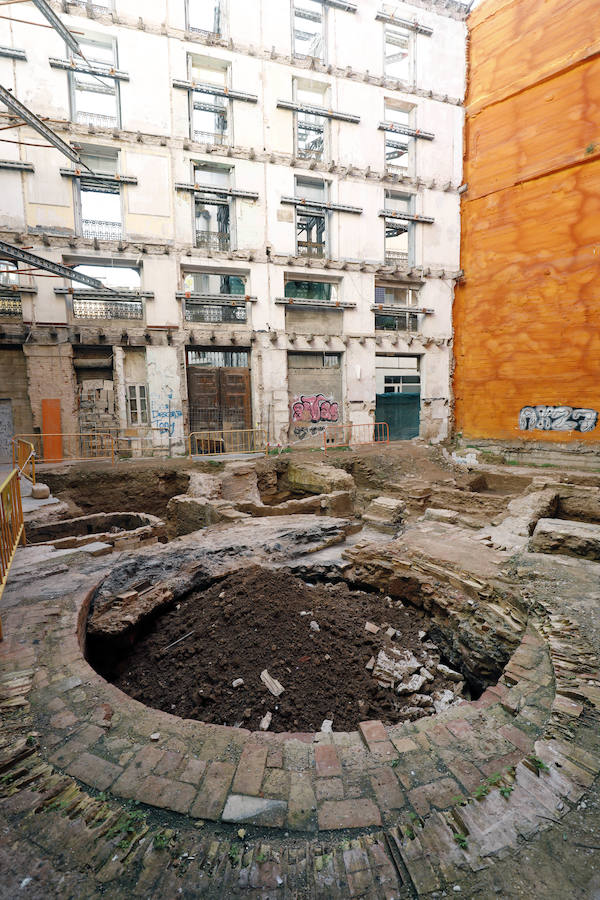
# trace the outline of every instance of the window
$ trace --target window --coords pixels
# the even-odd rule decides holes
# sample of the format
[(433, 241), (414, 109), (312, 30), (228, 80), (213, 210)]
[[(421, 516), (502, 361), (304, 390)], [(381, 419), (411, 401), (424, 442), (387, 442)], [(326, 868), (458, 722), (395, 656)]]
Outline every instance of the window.
[(310, 57), (325, 61), (325, 9), (319, 0), (293, 0), (292, 15), (293, 40), (292, 45), (294, 55), (302, 57)]
[(199, 349), (188, 349), (187, 354), (188, 365), (227, 368), (247, 368), (249, 365), (249, 355), (248, 351), (219, 351)]
[(384, 72), (387, 77), (407, 82), (411, 80), (412, 71), (412, 61), (413, 35), (410, 31), (391, 25), (385, 25), (384, 32)]
[[(411, 262), (413, 254), (413, 223), (391, 217), (385, 217), (385, 263), (399, 266), (408, 266)], [(393, 192), (385, 190), (385, 210), (393, 212), (403, 212), (412, 213), (413, 199), (412, 195)]]
[(207, 34), (221, 34), (221, 4), (220, 0), (186, 0), (186, 27), (189, 31)]
[[(81, 234), (85, 238), (104, 240), (119, 240), (122, 236), (122, 219), (121, 186), (88, 178), (83, 174), (79, 180), (79, 207), (81, 223)], [(81, 153), (81, 159), (94, 174), (116, 174), (118, 165), (118, 151), (99, 150)]]
[(284, 293), (285, 297), (297, 299), (308, 299), (329, 302), (335, 301), (337, 285), (325, 282), (289, 279), (291, 280), (286, 280)]
[[(230, 250), (230, 207), (232, 200), (222, 191), (227, 191), (230, 186), (230, 170), (226, 168), (206, 165), (196, 167), (194, 174), (194, 182), (203, 186), (203, 190), (197, 192), (195, 196), (195, 222), (196, 246), (212, 250), (225, 251)], [(210, 190), (215, 187), (215, 191)]]
[(382, 285), (375, 285), (375, 305), (408, 307), (406, 306), (416, 306), (418, 301), (418, 291), (410, 288), (396, 286)]
[(327, 213), (323, 205), (326, 201), (326, 187), (324, 182), (296, 177), (295, 197), (307, 201), (307, 207), (310, 201), (310, 208), (305, 210), (301, 205), (296, 208), (297, 255), (318, 258), (326, 255), (326, 235)]
[(335, 354), (324, 353), (323, 358), (323, 368), (340, 368), (341, 364), (341, 354)]
[(420, 376), (418, 375), (384, 375), (384, 393), (399, 393), (420, 394)]
[[(191, 113), (190, 117), (191, 125), (191, 137), (196, 141), (218, 145), (230, 143), (232, 138), (229, 132), (230, 105), (227, 99), (208, 92), (200, 92), (196, 90), (190, 92)], [(229, 69), (227, 64), (205, 58), (190, 56), (189, 61), (190, 79), (198, 84), (214, 85), (219, 88), (226, 88), (228, 84)]]
[[(297, 111), (295, 115), (295, 152), (298, 157), (322, 160), (326, 154), (326, 143), (328, 136), (329, 120), (326, 118), (305, 112)], [(294, 79), (293, 92), (294, 99), (297, 103), (309, 106), (327, 108), (327, 86), (304, 81), (300, 79)]]
[(15, 291), (15, 287), (20, 284), (20, 278), (17, 264), (11, 261), (0, 259), (0, 317), (22, 317), (22, 302), (20, 293)]
[[(72, 119), (79, 124), (110, 128), (118, 127), (120, 123), (119, 100), (119, 85), (116, 79), (107, 74), (107, 77), (75, 71), (69, 73), (71, 88)], [(86, 63), (108, 70), (117, 68), (117, 50), (116, 43), (112, 38), (105, 39), (79, 38), (79, 43), (82, 49)], [(71, 58), (81, 63), (81, 58), (74, 56), (71, 51)]]
[[(405, 175), (412, 172), (414, 161), (414, 139), (409, 136), (391, 132), (384, 132), (385, 142), (385, 164), (387, 172)], [(386, 103), (384, 115), (385, 121), (410, 128), (412, 127), (413, 111), (414, 107), (408, 106), (396, 106)]]
[(149, 425), (147, 398), (147, 390), (145, 385), (128, 385), (127, 394), (127, 405), (128, 423), (133, 426), (138, 425)]
[(196, 293), (203, 293), (209, 295), (246, 295), (245, 275), (235, 275), (207, 272), (202, 273), (189, 273), (184, 276), (184, 290)]
[(100, 319), (143, 319), (144, 313), (143, 299), (137, 297), (131, 298), (130, 293), (140, 290), (140, 271), (134, 267), (87, 264), (74, 265), (74, 270), (99, 280), (105, 286), (116, 292), (114, 298), (85, 297), (85, 293), (94, 290), (81, 283), (73, 282), (72, 286), (75, 292), (73, 298), (73, 314), (75, 318)]
[(418, 332), (418, 315), (406, 312), (400, 312), (395, 314), (375, 313), (375, 329), (385, 331), (399, 331)]
[[(217, 323), (242, 323), (247, 321), (247, 308), (245, 300), (227, 302), (220, 304), (216, 302), (203, 302), (189, 298), (185, 299), (184, 320), (192, 322)], [(216, 273), (190, 273), (184, 276), (184, 289), (193, 293), (205, 294), (209, 298), (221, 296), (228, 298), (238, 296), (244, 299), (246, 292), (245, 276)]]

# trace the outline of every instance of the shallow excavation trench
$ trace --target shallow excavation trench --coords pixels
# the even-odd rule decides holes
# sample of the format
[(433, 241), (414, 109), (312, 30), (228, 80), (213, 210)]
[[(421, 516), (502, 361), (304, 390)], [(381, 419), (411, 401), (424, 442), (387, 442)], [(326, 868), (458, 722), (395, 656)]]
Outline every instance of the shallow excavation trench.
[(347, 582), (339, 568), (320, 566), (276, 569), (249, 564), (227, 575), (209, 579), (193, 590), (179, 591), (176, 579), (154, 585), (143, 583), (96, 604), (88, 621), (87, 659), (104, 677), (141, 702), (185, 718), (276, 732), (302, 732), (322, 730), (354, 730), (361, 721), (377, 718), (388, 724), (418, 719), (463, 701), (477, 698), (487, 685), (495, 683), (515, 646), (477, 645), (477, 659), (468, 660), (469, 636), (454, 634), (441, 609), (437, 618), (424, 609), (421, 582), (406, 577), (393, 596), (379, 588), (359, 582)]

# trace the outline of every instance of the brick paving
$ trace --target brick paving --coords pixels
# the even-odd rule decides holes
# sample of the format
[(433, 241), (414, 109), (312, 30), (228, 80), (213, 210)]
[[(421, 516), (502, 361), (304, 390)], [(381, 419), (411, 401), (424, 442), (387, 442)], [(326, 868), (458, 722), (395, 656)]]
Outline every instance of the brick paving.
[(6, 640), (0, 647), (0, 822), (48, 859), (48, 885), (62, 866), (81, 877), (71, 877), (71, 895), (80, 897), (108, 891), (109, 896), (187, 895), (230, 896), (250, 891), (266, 897), (424, 897), (487, 867), (491, 860), (562, 817), (593, 783), (600, 770), (598, 715), (600, 695), (597, 659), (571, 620), (539, 607), (500, 681), (475, 702), (462, 704), (431, 718), (390, 728), (377, 721), (362, 722), (355, 733), (272, 735), (186, 721), (140, 705), (103, 681), (84, 661), (76, 635), (86, 584), (80, 577), (76, 591), (45, 601), (43, 593), (3, 613)]

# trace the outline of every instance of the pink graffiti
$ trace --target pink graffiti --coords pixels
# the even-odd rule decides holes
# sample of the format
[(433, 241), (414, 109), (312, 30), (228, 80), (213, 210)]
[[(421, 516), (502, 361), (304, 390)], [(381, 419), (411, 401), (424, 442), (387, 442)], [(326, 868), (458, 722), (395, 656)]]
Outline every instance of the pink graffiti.
[(309, 422), (313, 423), (324, 422), (337, 422), (339, 417), (339, 407), (337, 402), (327, 398), (321, 394), (311, 396), (307, 397), (303, 395), (296, 399), (292, 404), (292, 421), (297, 422)]

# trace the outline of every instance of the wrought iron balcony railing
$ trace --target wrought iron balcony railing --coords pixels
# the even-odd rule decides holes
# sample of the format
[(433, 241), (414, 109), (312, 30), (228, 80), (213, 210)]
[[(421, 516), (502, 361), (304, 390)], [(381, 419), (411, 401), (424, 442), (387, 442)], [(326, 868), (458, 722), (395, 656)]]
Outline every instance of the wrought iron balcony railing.
[(194, 140), (201, 143), (216, 145), (223, 145), (228, 143), (228, 134), (225, 132), (209, 132), (194, 130)]
[(75, 318), (96, 319), (143, 319), (144, 313), (143, 300), (107, 300), (76, 298), (73, 301), (73, 314)]
[(22, 304), (21, 299), (18, 295), (13, 297), (3, 296), (0, 293), (0, 317), (5, 317), (22, 318)]
[(313, 258), (321, 258), (325, 256), (325, 242), (319, 242), (297, 241), (297, 252), (298, 256), (301, 256)]
[(92, 239), (96, 238), (100, 240), (120, 240), (123, 235), (122, 224), (117, 222), (109, 222), (96, 220), (82, 219), (82, 237)]
[(230, 235), (226, 232), (220, 232), (196, 230), (196, 246), (213, 250), (226, 251), (230, 250)]
[(385, 250), (385, 260), (386, 264), (395, 265), (408, 265), (409, 256), (408, 252), (402, 251), (397, 251)]
[(187, 301), (185, 305), (184, 315), (185, 321), (203, 323), (243, 323), (247, 321), (247, 314), (246, 305), (222, 305), (214, 303), (206, 304), (195, 304), (191, 301)]
[(95, 126), (105, 128), (114, 128), (118, 126), (118, 120), (116, 116), (109, 116), (91, 112), (79, 111), (76, 114), (76, 120), (78, 124)]

